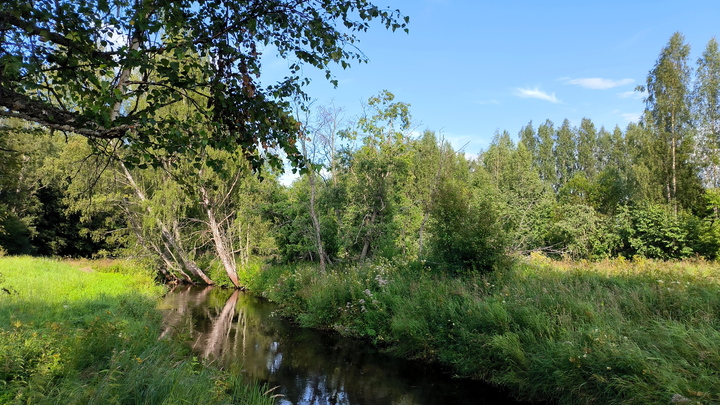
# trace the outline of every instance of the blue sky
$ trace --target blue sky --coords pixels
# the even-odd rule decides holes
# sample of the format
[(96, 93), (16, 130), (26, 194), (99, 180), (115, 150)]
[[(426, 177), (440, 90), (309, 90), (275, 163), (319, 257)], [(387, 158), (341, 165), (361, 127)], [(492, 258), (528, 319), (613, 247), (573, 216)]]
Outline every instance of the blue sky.
[(611, 129), (617, 124), (623, 128), (644, 110), (643, 97), (633, 91), (636, 86), (644, 83), (660, 52), (674, 32), (681, 31), (691, 46), (693, 65), (711, 38), (720, 36), (720, 2), (716, 1), (520, 1), (434, 0), (374, 0), (378, 6), (399, 9), (410, 18), (410, 33), (387, 31), (379, 27), (359, 35), (359, 47), (369, 59), (369, 63), (336, 70), (339, 86), (335, 89), (309, 67), (306, 72), (314, 81), (307, 89), (318, 105), (334, 104), (343, 107), (347, 119), (359, 114), (362, 101), (385, 89), (395, 94), (396, 100), (409, 103), (418, 130), (435, 130), (470, 155), (475, 155), (488, 145), (496, 131), (508, 130), (515, 137), (521, 127), (532, 120), (535, 126), (549, 119), (559, 126), (566, 117), (576, 126), (584, 116), (592, 119), (596, 126)]

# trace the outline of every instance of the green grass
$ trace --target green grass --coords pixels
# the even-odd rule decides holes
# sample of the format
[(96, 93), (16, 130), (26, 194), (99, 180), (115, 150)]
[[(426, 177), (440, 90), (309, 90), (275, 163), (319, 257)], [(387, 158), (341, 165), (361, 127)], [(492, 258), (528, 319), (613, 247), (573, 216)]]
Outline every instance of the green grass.
[(9, 292), (0, 290), (0, 403), (65, 404), (165, 404), (182, 403), (225, 404), (270, 404), (274, 401), (263, 393), (261, 387), (243, 382), (241, 378), (202, 364), (195, 359), (183, 344), (172, 340), (158, 340), (161, 320), (156, 304), (164, 289), (153, 282), (152, 272), (142, 266), (127, 261), (81, 262), (66, 262), (25, 257), (2, 257), (0, 261), (0, 286)]
[(401, 356), (424, 359), (449, 365), (457, 375), (490, 381), (506, 386), (523, 399), (556, 401), (563, 404), (609, 404), (720, 403), (720, 271), (716, 264), (701, 261), (667, 262), (650, 261), (556, 262), (540, 256), (517, 261), (511, 268), (485, 277), (452, 278), (423, 269), (410, 269), (407, 264), (382, 262), (320, 273), (310, 266), (270, 268), (250, 288), (283, 305), (283, 313), (308, 326), (332, 328), (342, 333), (370, 340)]

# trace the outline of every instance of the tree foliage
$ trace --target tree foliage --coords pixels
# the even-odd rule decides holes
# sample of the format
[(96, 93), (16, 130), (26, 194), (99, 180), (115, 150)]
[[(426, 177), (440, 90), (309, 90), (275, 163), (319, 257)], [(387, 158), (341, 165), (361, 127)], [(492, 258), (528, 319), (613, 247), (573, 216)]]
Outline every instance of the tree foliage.
[[(282, 164), (274, 150), (282, 150), (294, 164), (304, 163), (294, 140), (299, 125), (291, 114), (290, 101), (306, 98), (301, 86), (309, 81), (301, 75), (302, 66), (308, 65), (323, 70), (332, 81), (331, 66), (348, 67), (352, 62), (366, 62), (366, 57), (354, 47), (358, 33), (369, 29), (371, 21), (376, 20), (389, 29), (405, 29), (409, 19), (395, 10), (382, 9), (366, 0), (297, 1), (281, 0), (204, 0), (189, 2), (162, 0), (125, 0), (41, 1), (11, 0), (0, 4), (0, 115), (31, 121), (51, 129), (76, 133), (88, 137), (97, 148), (107, 147), (110, 141), (117, 140), (134, 151), (125, 155), (126, 163), (137, 164), (170, 154), (182, 154), (195, 158), (199, 148), (207, 145), (233, 151), (239, 146), (257, 169), (266, 158), (274, 167)], [(263, 52), (274, 53), (290, 62), (287, 76), (276, 83), (267, 84), (261, 80)], [(163, 108), (178, 103), (189, 103), (197, 106), (190, 115), (157, 115)], [(259, 149), (271, 151), (264, 155), (258, 154)]]

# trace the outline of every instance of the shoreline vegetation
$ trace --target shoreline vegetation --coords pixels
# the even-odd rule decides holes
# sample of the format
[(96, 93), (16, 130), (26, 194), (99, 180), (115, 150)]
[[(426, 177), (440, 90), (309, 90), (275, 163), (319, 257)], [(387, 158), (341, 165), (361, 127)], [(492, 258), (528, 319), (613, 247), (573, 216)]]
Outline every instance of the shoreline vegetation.
[(222, 404), (273, 404), (274, 400), (264, 393), (268, 389), (199, 361), (180, 339), (158, 339), (161, 331), (161, 316), (156, 306), (165, 289), (154, 282), (155, 272), (130, 261), (76, 261), (72, 262), (26, 257), (0, 257), (0, 389), (0, 404), (164, 404), (183, 403)]
[[(702, 260), (671, 261), (611, 259), (596, 262), (557, 260), (533, 253), (489, 274), (449, 276), (414, 263), (380, 260), (319, 271), (312, 265), (246, 266), (239, 279), (249, 290), (280, 305), (279, 313), (307, 327), (328, 329), (373, 343), (394, 355), (442, 364), (459, 377), (483, 380), (503, 386), (521, 400), (569, 404), (720, 403), (720, 272), (716, 263)], [(153, 272), (130, 261), (62, 261), (24, 257), (2, 257), (0, 261), (0, 403), (174, 403), (179, 402), (272, 404), (265, 388), (198, 361), (180, 339), (159, 340), (160, 318), (155, 305), (165, 290), (153, 282)]]
[(249, 290), (281, 305), (280, 313), (306, 327), (333, 329), (344, 335), (366, 339), (396, 355), (448, 365), (457, 376), (484, 380), (509, 388), (520, 400), (557, 402), (561, 404), (601, 403), (605, 404), (720, 403), (720, 272), (716, 263), (699, 260), (670, 261), (613, 259), (596, 262), (578, 261), (557, 261), (536, 253), (488, 275), (471, 274), (457, 279), (406, 263), (379, 261), (319, 272), (314, 265), (251, 267), (240, 278)]

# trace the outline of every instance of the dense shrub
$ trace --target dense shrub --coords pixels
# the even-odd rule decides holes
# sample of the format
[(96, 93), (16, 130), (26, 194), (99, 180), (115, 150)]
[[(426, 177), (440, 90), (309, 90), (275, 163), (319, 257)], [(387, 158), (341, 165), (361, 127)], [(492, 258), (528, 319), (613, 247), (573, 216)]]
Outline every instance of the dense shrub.
[(430, 245), (431, 252), (429, 256), (430, 264), (458, 273), (464, 270), (474, 270), (482, 272), (490, 271), (500, 262), (504, 254), (504, 242), (500, 225), (491, 202), (485, 198), (474, 198), (471, 192), (460, 182), (453, 179), (447, 179), (443, 183), (439, 184), (436, 198), (431, 208)]
[(669, 206), (654, 204), (642, 204), (633, 206), (623, 206), (616, 218), (616, 230), (622, 241), (618, 251), (629, 258), (635, 255), (651, 258), (667, 260), (688, 257), (693, 254), (689, 239), (689, 223), (693, 218), (683, 213), (676, 215)]

